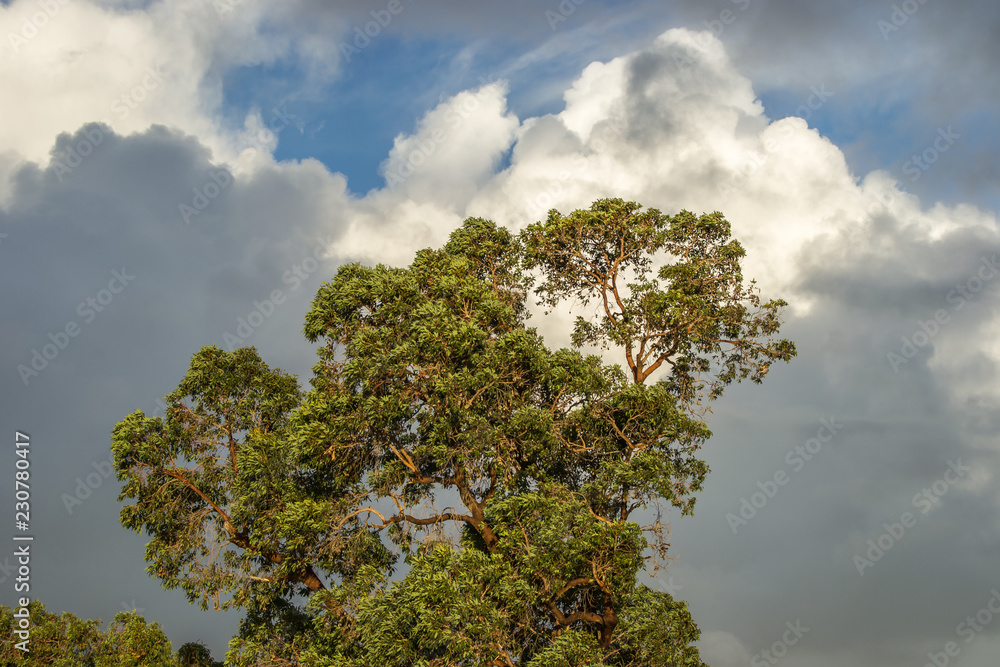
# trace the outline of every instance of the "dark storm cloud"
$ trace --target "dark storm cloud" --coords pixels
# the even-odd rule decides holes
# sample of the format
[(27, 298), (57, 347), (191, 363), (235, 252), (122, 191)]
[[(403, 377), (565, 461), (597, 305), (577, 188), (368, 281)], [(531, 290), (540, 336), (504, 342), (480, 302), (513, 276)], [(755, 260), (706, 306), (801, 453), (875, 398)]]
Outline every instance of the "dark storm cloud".
[[(307, 372), (314, 356), (299, 332), (312, 295), (334, 269), (322, 252), (338, 231), (340, 213), (334, 203), (338, 182), (315, 169), (260, 170), (251, 178), (232, 174), (227, 165), (213, 163), (209, 151), (196, 140), (156, 126), (141, 134), (122, 138), (97, 123), (57, 138), (48, 168), (26, 163), (14, 174), (10, 204), (0, 212), (0, 227), (7, 235), (0, 247), (0, 312), (4, 313), (4, 345), (0, 351), (0, 394), (7, 429), (28, 430), (33, 440), (33, 525), (37, 536), (31, 594), (54, 609), (110, 619), (123, 602), (146, 608), (146, 617), (163, 622), (175, 643), (204, 638), (218, 652), (235, 630), (232, 616), (212, 615), (207, 624), (179, 595), (168, 596), (143, 571), (143, 537), (128, 533), (118, 524), (117, 481), (107, 475), (111, 428), (136, 408), (155, 415), (159, 398), (172, 391), (185, 372), (191, 355), (206, 344), (229, 348), (225, 335), (244, 336), (239, 342), (259, 346), (268, 362), (298, 373)], [(5, 496), (13, 493), (10, 479), (2, 480)], [(282, 303), (270, 301), (279, 290)]]
[[(940, 308), (954, 309), (954, 300), (964, 298), (955, 288), (976, 275), (985, 259), (991, 261), (1000, 250), (996, 233), (981, 227), (960, 227), (936, 239), (929, 238), (928, 231), (917, 224), (899, 221), (888, 215), (880, 215), (855, 232), (854, 239), (864, 243), (854, 243), (842, 236), (827, 237), (809, 245), (803, 252), (803, 289), (826, 300), (832, 299), (849, 306), (866, 319), (924, 317)], [(1000, 289), (1000, 280), (986, 282), (980, 301), (993, 298)]]

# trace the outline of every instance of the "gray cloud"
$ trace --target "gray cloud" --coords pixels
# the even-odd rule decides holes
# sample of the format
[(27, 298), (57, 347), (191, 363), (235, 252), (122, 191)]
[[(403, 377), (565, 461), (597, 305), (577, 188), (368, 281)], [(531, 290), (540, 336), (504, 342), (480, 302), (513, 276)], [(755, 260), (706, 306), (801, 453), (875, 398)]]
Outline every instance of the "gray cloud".
[[(995, 443), (984, 448), (982, 434), (968, 424), (982, 409), (995, 416), (997, 407), (955, 403), (972, 379), (928, 367), (943, 344), (986, 337), (1000, 283), (990, 283), (958, 311), (946, 295), (976, 273), (982, 259), (1000, 251), (998, 236), (962, 229), (932, 241), (901, 221), (883, 219), (883, 229), (867, 238), (870, 249), (833, 237), (802, 252), (802, 290), (819, 298), (810, 315), (790, 321), (787, 333), (798, 342), (800, 357), (776, 372), (774, 392), (765, 401), (740, 388), (720, 404), (707, 454), (714, 473), (697, 509), (698, 521), (678, 520), (673, 528), (680, 561), (673, 571), (707, 628), (733, 632), (752, 655), (776, 640), (784, 620), (801, 618), (812, 630), (794, 652), (796, 664), (817, 665), (833, 655), (857, 664), (918, 665), (924, 653), (956, 640), (956, 624), (983, 605), (997, 584), (995, 564), (1000, 546), (1000, 508), (992, 476), (1000, 463)], [(948, 309), (951, 319), (920, 353), (895, 373), (886, 357), (939, 309)], [(844, 427), (797, 472), (784, 456), (815, 435), (820, 417), (837, 418)], [(778, 469), (791, 477), (734, 535), (725, 515), (740, 515), (741, 499), (761, 494)], [(906, 513), (915, 520), (891, 545), (860, 577), (854, 556), (867, 557), (870, 546)], [(950, 461), (974, 469), (931, 504), (923, 490), (940, 491)], [(995, 370), (990, 363), (980, 379), (995, 387)], [(998, 637), (1000, 626), (988, 626), (979, 642)]]
[[(101, 136), (101, 142), (68, 174), (26, 163), (14, 174), (11, 203), (0, 212), (0, 228), (10, 235), (0, 245), (0, 281), (13, 287), (0, 294), (5, 344), (0, 350), (0, 396), (8, 429), (25, 429), (32, 437), (33, 525), (36, 534), (31, 593), (52, 608), (110, 620), (123, 601), (145, 607), (147, 619), (161, 621), (176, 644), (201, 638), (218, 653), (235, 630), (235, 616), (203, 615), (188, 606), (182, 595), (168, 595), (143, 571), (144, 537), (127, 533), (118, 523), (117, 482), (106, 473), (111, 429), (117, 421), (136, 409), (155, 414), (158, 399), (173, 389), (186, 371), (189, 357), (203, 345), (225, 346), (224, 334), (238, 335), (238, 318), (246, 318), (280, 289), (285, 300), (244, 341), (259, 347), (271, 363), (304, 375), (313, 362), (312, 350), (299, 333), (312, 295), (334, 269), (317, 249), (336, 238), (339, 213), (322, 205), (324, 184), (307, 171), (281, 173), (265, 170), (216, 189), (208, 185), (227, 173), (196, 140), (159, 127), (123, 138), (98, 125), (89, 125), (58, 139), (52, 155), (64, 162), (67, 152)], [(186, 225), (180, 205), (194, 206), (195, 191), (217, 195)], [(5, 494), (13, 495), (9, 480), (4, 479)]]
[[(530, 79), (531, 66), (567, 55), (564, 70), (593, 59), (586, 49), (602, 22), (645, 22), (630, 38), (614, 31), (595, 54), (622, 53), (666, 27), (735, 17), (721, 33), (729, 61), (696, 61), (686, 75), (677, 68), (677, 42), (647, 46), (624, 66), (623, 76), (599, 81), (572, 114), (543, 116), (517, 126), (510, 167), (495, 175), (451, 159), (452, 172), (425, 171), (414, 179), (447, 179), (449, 188), (422, 188), (416, 202), (385, 190), (359, 200), (348, 195), (344, 179), (309, 161), (262, 166), (227, 182), (226, 171), (199, 139), (159, 126), (125, 137), (91, 124), (55, 140), (54, 163), (44, 167), (0, 154), (13, 179), (0, 192), (0, 267), (3, 325), (0, 394), (11, 427), (32, 429), (38, 489), (37, 595), (53, 608), (106, 619), (131, 600), (166, 627), (175, 644), (202, 637), (217, 653), (236, 625), (232, 617), (202, 616), (177, 595), (166, 595), (142, 570), (143, 537), (127, 534), (117, 523), (116, 483), (102, 478), (93, 489), (114, 423), (137, 407), (149, 411), (182, 377), (191, 354), (260, 313), (246, 343), (259, 346), (268, 361), (307, 378), (313, 357), (299, 330), (310, 299), (339, 259), (315, 260), (318, 243), (335, 243), (349, 257), (392, 254), (394, 261), (441, 234), (469, 208), (508, 223), (539, 202), (584, 205), (600, 194), (625, 194), (665, 210), (721, 208), (747, 243), (757, 267), (780, 266), (791, 310), (786, 334), (799, 344), (799, 359), (773, 370), (764, 387), (736, 387), (718, 404), (705, 454), (713, 470), (694, 517), (675, 520), (671, 571), (721, 665), (740, 664), (781, 638), (786, 622), (801, 619), (811, 630), (786, 658), (790, 665), (915, 665), (956, 636), (956, 625), (984, 605), (997, 581), (998, 511), (993, 470), (997, 470), (996, 307), (1000, 278), (956, 301), (953, 291), (976, 276), (982, 259), (1000, 251), (994, 215), (975, 210), (927, 208), (933, 197), (899, 198), (853, 228), (851, 211), (863, 197), (843, 168), (840, 152), (795, 122), (777, 126), (789, 148), (770, 152), (727, 201), (716, 188), (744, 166), (734, 157), (759, 150), (767, 122), (753, 107), (754, 94), (777, 93), (804, 100), (811, 85), (826, 82), (836, 94), (820, 112), (842, 124), (853, 174), (880, 164), (902, 181), (904, 162), (932, 141), (939, 125), (955, 124), (963, 139), (912, 188), (923, 195), (941, 190), (982, 204), (995, 190), (987, 129), (994, 120), (995, 9), (982, 3), (927, 4), (886, 41), (875, 23), (892, 8), (857, 4), (852, 9), (787, 2), (691, 2), (653, 11), (644, 2), (613, 7), (589, 1), (553, 32), (538, 4), (409, 5), (390, 27), (400, 39), (515, 41), (522, 52), (490, 64)], [(346, 34), (370, 13), (371, 4), (341, 4), (337, 14), (302, 1), (275, 10), (299, 35)], [(908, 510), (917, 522), (861, 577), (853, 560)], [(781, 469), (790, 480), (734, 535), (727, 518)], [(511, 147), (498, 96), (478, 118), (486, 157)], [(913, 500), (958, 460), (975, 470), (923, 513)], [(844, 425), (800, 470), (786, 459), (831, 417)], [(962, 664), (992, 666), (1000, 622), (963, 647)], [(910, 357), (901, 351), (942, 308), (949, 317)], [(521, 83), (523, 98), (557, 99), (564, 89), (546, 83)], [(52, 360), (25, 384), (17, 369), (47, 347)], [(877, 144), (887, 124), (868, 117), (892, 111), (900, 116), (891, 143)], [(63, 499), (81, 484), (92, 493), (68, 515)], [(624, 108), (589, 108), (602, 94), (624, 103)], [(118, 293), (110, 288), (115, 272), (136, 276)], [(67, 152), (94, 144), (76, 167)], [(274, 289), (288, 299), (265, 316)], [(888, 354), (905, 356), (895, 368)]]

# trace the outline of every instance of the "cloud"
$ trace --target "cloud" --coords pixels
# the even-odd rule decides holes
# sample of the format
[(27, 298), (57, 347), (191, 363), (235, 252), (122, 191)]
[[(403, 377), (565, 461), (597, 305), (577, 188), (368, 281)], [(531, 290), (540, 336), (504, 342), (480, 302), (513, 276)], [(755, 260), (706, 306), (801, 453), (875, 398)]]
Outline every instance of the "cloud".
[[(0, 278), (19, 289), (0, 292), (5, 321), (0, 393), (13, 412), (39, 428), (33, 437), (52, 443), (50, 529), (74, 536), (90, 559), (121, 533), (110, 483), (70, 517), (58, 498), (107, 454), (108, 434), (116, 420), (173, 389), (197, 348), (236, 339), (260, 347), (270, 362), (307, 376), (313, 352), (300, 336), (302, 318), (316, 289), (345, 261), (408, 263), (418, 248), (440, 245), (465, 216), (479, 215), (518, 230), (556, 207), (565, 213), (605, 196), (621, 196), (664, 210), (723, 211), (748, 251), (746, 275), (758, 278), (764, 294), (791, 300), (787, 333), (799, 343), (800, 358), (773, 371), (765, 387), (734, 388), (711, 418), (716, 436), (705, 450), (713, 471), (694, 518), (675, 524), (676, 575), (704, 631), (704, 655), (720, 665), (739, 664), (780, 638), (784, 623), (800, 617), (813, 629), (795, 652), (810, 667), (829, 664), (832, 656), (902, 665), (920, 658), (910, 647), (949, 641), (955, 624), (937, 609), (975, 610), (987, 598), (1000, 538), (995, 490), (997, 406), (997, 279), (985, 277), (1000, 246), (994, 213), (971, 205), (934, 204), (899, 189), (885, 170), (855, 175), (841, 149), (801, 118), (771, 119), (723, 43), (704, 32), (669, 30), (641, 49), (585, 67), (563, 93), (562, 110), (520, 119), (510, 108), (506, 82), (492, 82), (445, 98), (395, 140), (380, 169), (387, 185), (363, 194), (348, 191), (346, 178), (314, 160), (275, 162), (272, 154), (281, 130), (296, 121), (269, 110), (252, 111), (231, 128), (219, 119), (222, 71), (300, 53), (328, 77), (341, 57), (334, 45), (262, 33), (265, 15), (301, 35), (336, 25), (342, 35), (370, 11), (360, 3), (301, 27), (302, 2), (271, 10), (249, 0), (221, 16), (209, 5), (177, 1), (148, 5), (66, 3), (0, 70), (17, 102), (0, 134)], [(133, 573), (138, 591), (102, 593), (111, 610), (133, 597), (158, 617), (151, 600), (159, 588), (141, 575), (140, 537), (91, 566)], [(792, 471), (791, 481), (735, 536), (724, 518), (778, 470)], [(862, 578), (852, 561), (906, 510), (920, 520)], [(808, 467), (796, 472), (785, 456), (817, 433), (818, 419), (833, 416), (846, 425)], [(922, 514), (912, 500), (959, 458), (973, 470)], [(464, 25), (461, 8), (436, 28), (414, 3), (396, 23), (400, 31), (448, 31)], [(40, 595), (66, 609), (82, 609), (94, 592), (53, 579)], [(18, 29), (31, 4), (18, 1), (0, 9), (0, 33)], [(538, 322), (554, 341), (564, 318)], [(40, 561), (54, 572), (61, 556), (50, 552)]]
[(750, 654), (736, 636), (724, 631), (712, 631), (703, 633), (700, 643), (700, 652), (702, 661), (714, 667), (742, 667), (750, 661)]
[(503, 84), (491, 84), (473, 92), (463, 92), (440, 105), (424, 117), (413, 136), (399, 135), (381, 169), (389, 188), (410, 199), (447, 201), (462, 207), (493, 173), (499, 159), (511, 144), (519, 120), (507, 112)]
[[(338, 69), (339, 52), (327, 37), (319, 39), (323, 25), (289, 23), (281, 11), (256, 0), (167, 0), (138, 7), (133, 3), (52, 0), (41, 13), (38, 4), (28, 0), (18, 0), (0, 8), (0, 33), (7, 36), (0, 68), (0, 80), (11, 102), (5, 111), (5, 122), (0, 128), (0, 145), (24, 159), (42, 163), (55, 136), (90, 122), (103, 122), (120, 134), (140, 132), (157, 123), (197, 136), (220, 160), (232, 160), (246, 145), (246, 124), (253, 125), (261, 112), (252, 109), (235, 125), (223, 117), (223, 77), (235, 70), (298, 59), (306, 70), (303, 91), (329, 80)], [(325, 26), (338, 32), (346, 27), (330, 22)]]

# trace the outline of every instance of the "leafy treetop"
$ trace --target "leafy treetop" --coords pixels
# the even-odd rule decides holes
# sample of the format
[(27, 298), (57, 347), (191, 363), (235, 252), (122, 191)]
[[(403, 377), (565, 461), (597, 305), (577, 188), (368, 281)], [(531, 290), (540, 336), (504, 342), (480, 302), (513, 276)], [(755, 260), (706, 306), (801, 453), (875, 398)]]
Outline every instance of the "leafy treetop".
[[(41, 602), (34, 600), (28, 606), (29, 637), (24, 652), (16, 646), (18, 639), (7, 639), (0, 650), (0, 664), (13, 666), (84, 667), (222, 667), (222, 663), (213, 660), (210, 652), (203, 644), (195, 642), (184, 644), (175, 655), (171, 653), (171, 645), (158, 623), (147, 624), (144, 618), (134, 611), (117, 613), (108, 628), (102, 631), (100, 620), (81, 620), (69, 612), (59, 615), (49, 612)], [(9, 638), (15, 638), (14, 630), (20, 627), (20, 618), (15, 618), (13, 609), (0, 605), (0, 633)]]
[[(231, 664), (403, 665), (684, 665), (699, 666), (696, 629), (683, 602), (638, 584), (652, 536), (655, 554), (666, 554), (659, 507), (664, 501), (689, 514), (708, 470), (696, 453), (709, 435), (704, 407), (734, 381), (761, 381), (772, 363), (795, 355), (793, 343), (776, 339), (783, 300), (762, 302), (752, 281), (745, 286), (739, 265), (744, 253), (721, 214), (671, 216), (612, 198), (564, 217), (556, 211), (518, 235), (480, 218), (469, 218), (441, 249), (420, 250), (409, 268), (348, 264), (320, 289), (306, 318), (305, 337), (321, 344), (309, 392), (301, 395), (293, 377), (269, 368), (251, 347), (228, 353), (208, 347), (196, 354), (163, 419), (131, 414), (113, 432), (113, 448), (124, 501), (122, 524), (149, 533), (149, 572), (203, 604), (248, 610), (228, 657)], [(587, 311), (576, 319), (572, 348), (551, 350), (529, 322), (528, 296), (537, 281), (536, 295), (551, 308), (566, 300)], [(620, 365), (584, 351), (589, 345), (620, 353)], [(635, 513), (655, 506), (656, 520), (641, 527)]]

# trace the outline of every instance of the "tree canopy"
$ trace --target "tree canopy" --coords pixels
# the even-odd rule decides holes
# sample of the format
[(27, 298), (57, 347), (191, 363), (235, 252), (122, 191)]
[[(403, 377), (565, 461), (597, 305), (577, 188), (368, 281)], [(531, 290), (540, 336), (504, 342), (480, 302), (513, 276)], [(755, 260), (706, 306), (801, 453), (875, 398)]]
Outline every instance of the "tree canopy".
[[(792, 359), (795, 345), (777, 337), (783, 300), (762, 301), (753, 282), (744, 283), (740, 267), (744, 252), (721, 213), (669, 215), (618, 199), (606, 199), (565, 216), (556, 211), (517, 235), (483, 218), (468, 218), (441, 249), (423, 249), (407, 268), (346, 264), (320, 289), (306, 318), (305, 336), (320, 345), (309, 392), (301, 391), (294, 377), (266, 365), (254, 348), (199, 350), (161, 419), (133, 412), (114, 428), (112, 446), (121, 492), (123, 526), (148, 533), (149, 573), (204, 607), (244, 609), (240, 633), (230, 644), (227, 665), (378, 665), (657, 666), (702, 664), (693, 642), (700, 636), (685, 603), (637, 582), (649, 560), (667, 555), (661, 509), (667, 504), (689, 514), (708, 471), (697, 451), (712, 434), (704, 420), (710, 403), (735, 381), (761, 382), (773, 362)], [(529, 326), (531, 294), (548, 309), (567, 304), (576, 311), (571, 347), (551, 350), (538, 330)]]
[[(117, 613), (107, 629), (102, 631), (100, 620), (82, 620), (68, 612), (58, 615), (46, 610), (45, 605), (35, 599), (27, 606), (30, 635), (25, 652), (17, 648), (14, 641), (5, 642), (0, 651), (0, 664), (13, 666), (84, 667), (221, 667), (221, 663), (213, 660), (210, 652), (203, 644), (195, 642), (184, 644), (174, 656), (170, 643), (159, 624), (149, 624), (135, 611)], [(0, 606), (0, 630), (6, 637), (14, 637), (13, 630), (18, 627), (13, 610), (5, 606)]]

